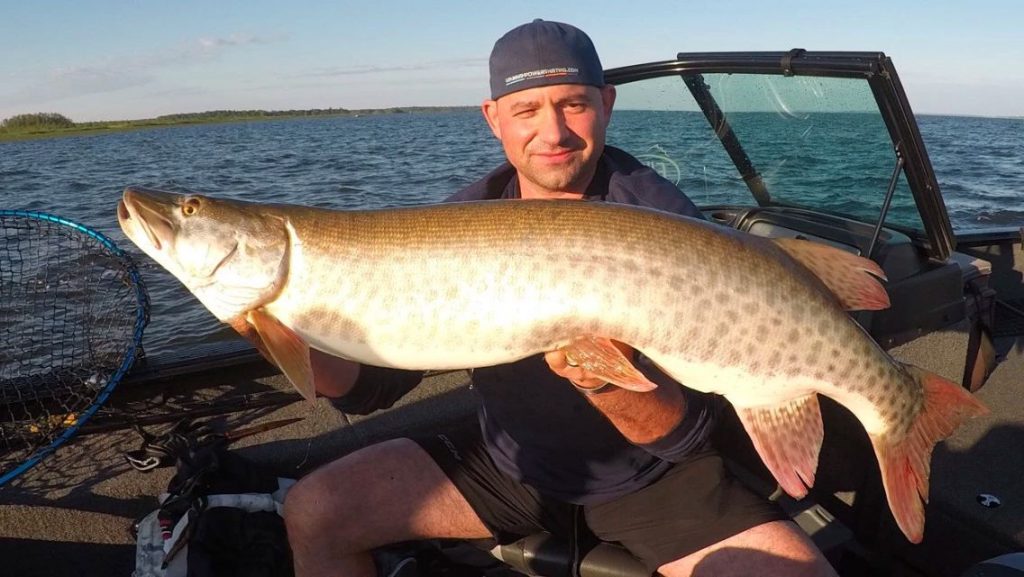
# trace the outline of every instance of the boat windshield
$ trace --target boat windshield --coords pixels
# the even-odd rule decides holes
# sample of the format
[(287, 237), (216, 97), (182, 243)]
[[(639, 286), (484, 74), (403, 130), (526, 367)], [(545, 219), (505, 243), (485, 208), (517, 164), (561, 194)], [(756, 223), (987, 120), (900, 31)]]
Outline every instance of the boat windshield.
[[(866, 79), (755, 74), (718, 73), (684, 77), (668, 76), (618, 84), (616, 103), (607, 141), (633, 154), (675, 183), (700, 206), (736, 205), (748, 206), (756, 199), (761, 205), (795, 207), (845, 216), (871, 224), (878, 221), (897, 160), (894, 146)], [(921, 233), (924, 227), (907, 182), (901, 172), (886, 220), (886, 225)], [(724, 123), (710, 121), (706, 112), (714, 118), (716, 106)], [(729, 154), (729, 128), (735, 137)]]

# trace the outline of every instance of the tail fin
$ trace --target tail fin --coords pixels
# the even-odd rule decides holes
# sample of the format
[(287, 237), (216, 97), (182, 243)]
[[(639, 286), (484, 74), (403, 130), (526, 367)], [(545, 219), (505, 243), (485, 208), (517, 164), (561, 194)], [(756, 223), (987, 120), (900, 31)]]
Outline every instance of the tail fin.
[(900, 528), (911, 542), (918, 543), (923, 538), (924, 522), (924, 504), (928, 499), (929, 486), (930, 458), (935, 445), (953, 433), (966, 419), (987, 413), (988, 409), (962, 387), (933, 373), (908, 365), (907, 370), (924, 391), (924, 405), (907, 435), (901, 439), (892, 439), (882, 436), (870, 436), (880, 465), (883, 483), (889, 505)]

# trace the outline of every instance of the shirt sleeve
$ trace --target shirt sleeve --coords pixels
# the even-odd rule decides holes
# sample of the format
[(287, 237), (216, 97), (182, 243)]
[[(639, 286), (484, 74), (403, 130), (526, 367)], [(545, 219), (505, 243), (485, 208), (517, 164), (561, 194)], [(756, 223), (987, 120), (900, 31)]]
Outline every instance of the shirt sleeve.
[(390, 408), (395, 402), (414, 388), (422, 381), (425, 372), (378, 367), (362, 364), (358, 377), (351, 390), (343, 396), (329, 399), (332, 405), (340, 411), (349, 414), (365, 415), (375, 411)]
[(721, 397), (713, 394), (704, 393), (682, 386), (657, 368), (643, 355), (638, 355), (638, 367), (647, 377), (660, 386), (669, 386), (682, 387), (686, 405), (684, 418), (675, 428), (662, 438), (650, 443), (636, 445), (655, 456), (669, 462), (679, 462), (704, 445), (713, 429), (722, 403)]
[(666, 436), (654, 442), (637, 445), (647, 452), (663, 460), (671, 462), (679, 462), (689, 455), (703, 446), (707, 440), (713, 427), (718, 399), (708, 399), (708, 395), (684, 388), (684, 393), (686, 397), (686, 415), (681, 423)]

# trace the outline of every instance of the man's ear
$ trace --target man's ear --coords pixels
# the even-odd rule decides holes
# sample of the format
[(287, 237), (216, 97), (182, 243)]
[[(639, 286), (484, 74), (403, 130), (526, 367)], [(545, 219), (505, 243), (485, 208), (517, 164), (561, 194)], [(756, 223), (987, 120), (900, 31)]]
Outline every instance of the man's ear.
[(607, 84), (600, 89), (606, 125), (610, 120), (616, 96), (616, 89), (614, 85), (610, 84)]
[(482, 113), (492, 132), (497, 139), (501, 141), (500, 125), (498, 119), (498, 103), (494, 100), (485, 100), (481, 107)]

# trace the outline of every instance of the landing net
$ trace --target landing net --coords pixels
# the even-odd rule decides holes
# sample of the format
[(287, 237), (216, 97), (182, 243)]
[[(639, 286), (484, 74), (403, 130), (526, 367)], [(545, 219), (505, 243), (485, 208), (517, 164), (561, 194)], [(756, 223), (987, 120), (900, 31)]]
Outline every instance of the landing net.
[(148, 294), (130, 257), (100, 232), (55, 216), (37, 212), (0, 210), (0, 486), (42, 461), (77, 432), (80, 426), (96, 412), (142, 353), (141, 338), (149, 316)]

